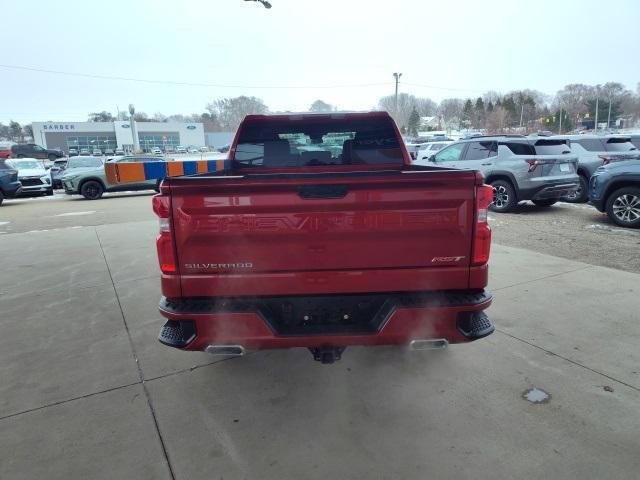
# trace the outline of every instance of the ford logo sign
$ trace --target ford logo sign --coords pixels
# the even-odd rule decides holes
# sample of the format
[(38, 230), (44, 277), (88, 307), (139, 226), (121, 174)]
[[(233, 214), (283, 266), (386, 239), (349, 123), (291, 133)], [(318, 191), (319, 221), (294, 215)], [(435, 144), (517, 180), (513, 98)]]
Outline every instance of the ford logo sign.
[(188, 125), (186, 128), (190, 130), (192, 130), (196, 129), (196, 126), (192, 125)]
[(122, 124), (121, 127), (124, 128), (130, 128), (130, 125), (128, 124)]

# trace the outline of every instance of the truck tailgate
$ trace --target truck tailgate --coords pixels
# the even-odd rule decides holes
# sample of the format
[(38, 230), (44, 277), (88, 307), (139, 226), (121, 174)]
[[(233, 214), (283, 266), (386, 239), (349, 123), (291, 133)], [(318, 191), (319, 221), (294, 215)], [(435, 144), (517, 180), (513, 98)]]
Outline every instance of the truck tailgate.
[[(475, 173), (470, 171), (399, 171), (334, 173), (317, 175), (307, 174), (184, 177), (170, 180), (169, 184), (178, 269), (182, 279), (183, 296), (202, 294), (202, 281), (208, 278), (218, 286), (224, 278), (233, 282), (235, 295), (254, 294), (255, 284), (245, 292), (238, 286), (241, 279), (264, 279), (264, 292), (269, 291), (267, 283), (282, 274), (310, 273), (328, 271), (358, 275), (368, 271), (382, 272), (390, 268), (389, 282), (400, 270), (429, 269), (433, 275), (439, 269), (454, 269), (467, 276), (473, 228)], [(414, 289), (421, 289), (419, 276)], [(191, 284), (199, 286), (188, 291)]]

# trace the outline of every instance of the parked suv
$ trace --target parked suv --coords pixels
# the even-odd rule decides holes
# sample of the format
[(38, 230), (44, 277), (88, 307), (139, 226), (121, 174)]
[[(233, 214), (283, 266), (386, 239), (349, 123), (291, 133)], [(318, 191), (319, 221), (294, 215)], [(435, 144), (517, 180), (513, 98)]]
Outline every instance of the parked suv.
[(11, 148), (11, 156), (14, 158), (25, 158), (48, 159), (52, 161), (65, 155), (61, 150), (46, 149), (38, 145), (31, 143), (25, 144), (14, 144)]
[(0, 206), (5, 198), (12, 198), (17, 196), (21, 191), (21, 184), (18, 178), (18, 171), (9, 165), (6, 159), (0, 158)]
[(590, 203), (594, 205), (599, 211), (606, 212), (610, 219), (620, 226), (634, 228), (640, 228), (640, 160), (626, 160), (599, 167), (591, 178), (589, 188)]
[(640, 158), (640, 152), (632, 142), (629, 136), (610, 135), (606, 136), (586, 135), (564, 135), (551, 138), (566, 140), (571, 149), (572, 153), (578, 155), (578, 173), (580, 180), (580, 185), (577, 191), (567, 196), (564, 200), (573, 203), (580, 203), (585, 202), (589, 199), (588, 194), (589, 179), (598, 167), (617, 161), (631, 159)]
[[(157, 190), (159, 182), (156, 180), (148, 180), (135, 183), (129, 183), (114, 185), (109, 183), (105, 175), (104, 163), (101, 158), (90, 156), (77, 156), (69, 159), (67, 166), (60, 180), (67, 194), (82, 194), (86, 199), (93, 200), (101, 198), (104, 192), (142, 190)], [(108, 163), (127, 162), (155, 162), (162, 161), (162, 157), (152, 156), (123, 156), (110, 158)]]
[(12, 168), (18, 171), (18, 178), (22, 187), (20, 195), (34, 194), (40, 194), (53, 195), (53, 187), (50, 173), (46, 168), (42, 161), (32, 158), (21, 158), (17, 159), (10, 159), (6, 160), (7, 164)]
[(549, 207), (578, 188), (579, 180), (577, 173), (577, 156), (572, 154), (565, 140), (559, 140), (548, 138), (529, 138), (522, 136), (486, 136), (455, 142), (428, 158), (431, 164), (453, 168), (480, 170), (485, 177), (485, 182), (494, 187), (494, 201), (490, 208), (497, 212), (509, 212), (521, 201), (531, 200), (535, 205)]

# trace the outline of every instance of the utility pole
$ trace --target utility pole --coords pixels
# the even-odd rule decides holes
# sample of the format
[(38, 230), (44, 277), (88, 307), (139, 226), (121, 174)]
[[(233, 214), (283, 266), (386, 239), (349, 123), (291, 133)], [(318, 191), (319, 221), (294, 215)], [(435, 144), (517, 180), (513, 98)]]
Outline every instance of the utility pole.
[(562, 132), (562, 107), (560, 108), (559, 119), (559, 134), (563, 133)]
[(520, 124), (520, 128), (522, 128), (523, 122), (523, 117), (524, 103), (522, 103), (521, 108)]
[(594, 127), (595, 133), (597, 133), (598, 125), (598, 119), (599, 103), (599, 99), (600, 98), (596, 97), (595, 116), (595, 120)]
[(610, 126), (611, 108), (611, 95), (609, 95), (609, 99), (608, 116), (607, 127), (609, 130)]
[(397, 117), (398, 109), (398, 86), (400, 78), (402, 75), (402, 73), (396, 73), (398, 72), (394, 73), (393, 74), (393, 75), (395, 79), (395, 90), (394, 113)]

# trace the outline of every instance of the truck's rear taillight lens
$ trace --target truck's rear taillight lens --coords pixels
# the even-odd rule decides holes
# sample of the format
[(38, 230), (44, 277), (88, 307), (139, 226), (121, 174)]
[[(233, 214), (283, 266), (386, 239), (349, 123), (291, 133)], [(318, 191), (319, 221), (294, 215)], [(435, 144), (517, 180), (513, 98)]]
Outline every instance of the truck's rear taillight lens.
[(176, 261), (173, 237), (171, 230), (170, 211), (170, 198), (161, 194), (153, 196), (152, 203), (154, 212), (159, 218), (159, 234), (156, 241), (158, 257), (161, 271), (165, 274), (173, 274), (177, 273)]
[(491, 230), (488, 224), (488, 209), (493, 200), (493, 188), (488, 185), (482, 185), (477, 187), (476, 196), (474, 233), (472, 251), (472, 265), (476, 266), (485, 264), (489, 261), (491, 237)]

